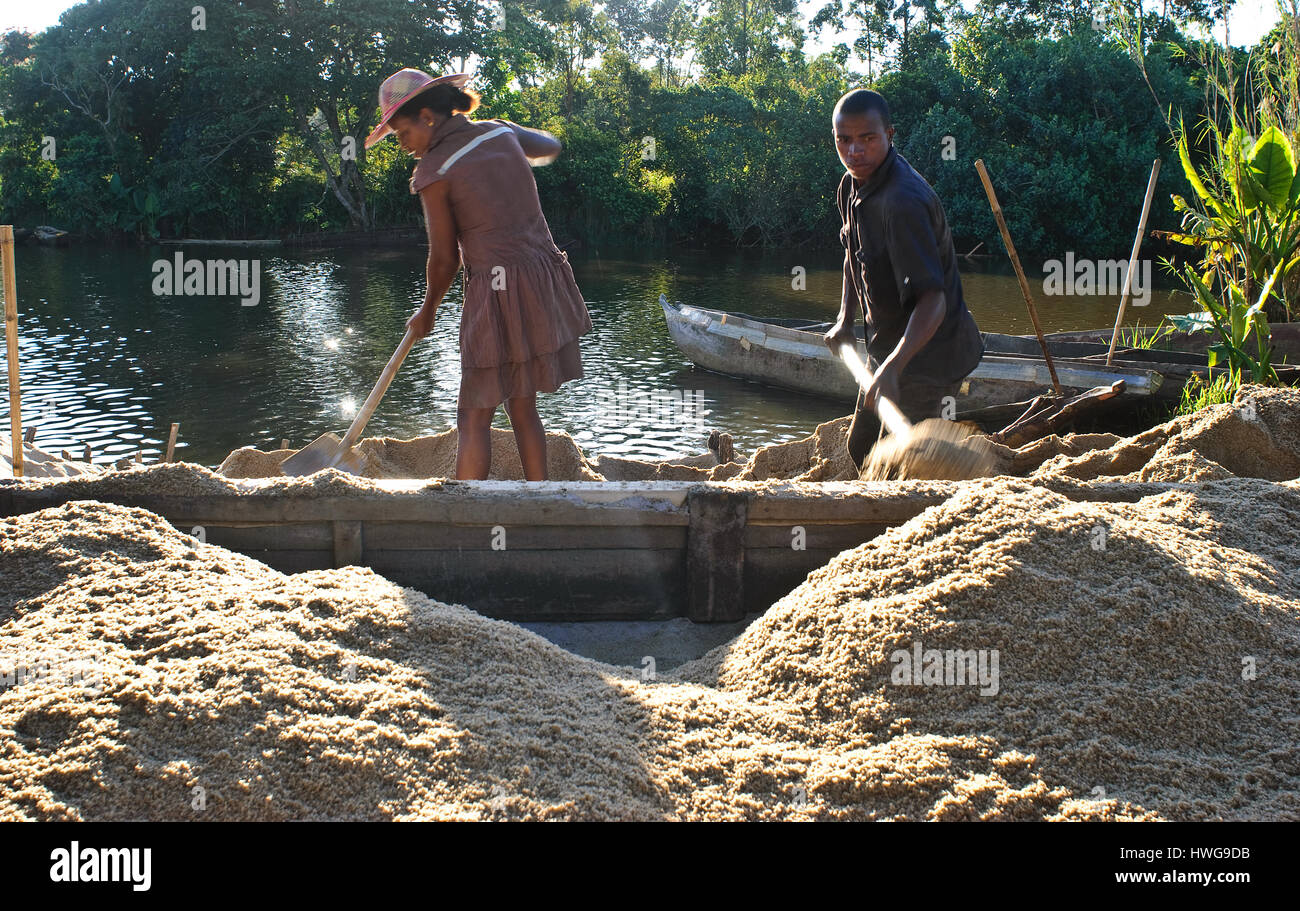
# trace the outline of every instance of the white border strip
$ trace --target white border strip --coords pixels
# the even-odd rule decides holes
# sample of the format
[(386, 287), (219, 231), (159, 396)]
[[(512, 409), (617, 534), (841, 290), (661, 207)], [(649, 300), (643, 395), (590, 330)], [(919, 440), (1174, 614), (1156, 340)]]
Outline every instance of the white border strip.
[(451, 166), (464, 155), (486, 140), (503, 134), (513, 132), (509, 126), (502, 126), (480, 135), (468, 143), (448, 158), (438, 170), (438, 175), (444, 175)]

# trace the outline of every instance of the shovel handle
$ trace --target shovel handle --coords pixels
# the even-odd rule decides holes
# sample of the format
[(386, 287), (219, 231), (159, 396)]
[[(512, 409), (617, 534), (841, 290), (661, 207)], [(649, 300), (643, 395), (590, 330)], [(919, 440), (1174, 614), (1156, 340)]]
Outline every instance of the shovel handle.
[(355, 444), (395, 376), (403, 361), (417, 339), (413, 329), (409, 328), (383, 371), (377, 383), (363, 404), (346, 433), (340, 449), (345, 452)]
[[(911, 424), (895, 403), (883, 396), (877, 396), (876, 412), (892, 435), (903, 437), (911, 433)], [(861, 388), (865, 391), (873, 381), (873, 377), (852, 343), (845, 341), (839, 345), (839, 354), (854, 376)]]

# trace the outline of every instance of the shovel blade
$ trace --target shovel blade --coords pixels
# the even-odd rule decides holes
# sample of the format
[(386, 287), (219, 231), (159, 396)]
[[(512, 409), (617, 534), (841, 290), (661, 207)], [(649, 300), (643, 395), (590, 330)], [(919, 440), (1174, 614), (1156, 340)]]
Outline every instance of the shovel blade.
[(332, 432), (326, 432), (304, 448), (281, 463), (281, 470), (287, 476), (306, 476), (329, 468), (333, 468), (360, 476), (365, 470), (366, 462), (362, 454), (349, 447), (344, 447), (342, 438)]

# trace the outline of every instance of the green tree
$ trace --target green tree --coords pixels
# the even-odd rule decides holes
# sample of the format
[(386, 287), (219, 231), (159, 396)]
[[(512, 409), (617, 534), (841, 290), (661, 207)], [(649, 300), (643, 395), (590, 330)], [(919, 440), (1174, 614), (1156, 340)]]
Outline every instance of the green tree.
[(330, 191), (357, 228), (373, 228), (375, 219), (366, 199), (365, 151), (361, 143), (377, 121), (376, 87), (400, 65), (445, 69), (458, 53), (472, 49), (466, 38), (485, 26), (489, 14), (480, 4), (458, 0), (283, 0), (283, 7), (262, 16), (263, 43), (262, 52), (248, 59), (249, 79), (268, 80), (281, 90), (299, 136), (316, 158)]
[(794, 0), (712, 0), (708, 14), (702, 17), (696, 35), (696, 52), (704, 75), (711, 78), (726, 76), (743, 76), (750, 72), (756, 62), (771, 60), (782, 55), (782, 40), (798, 50), (802, 47), (803, 33), (797, 20), (797, 6)]

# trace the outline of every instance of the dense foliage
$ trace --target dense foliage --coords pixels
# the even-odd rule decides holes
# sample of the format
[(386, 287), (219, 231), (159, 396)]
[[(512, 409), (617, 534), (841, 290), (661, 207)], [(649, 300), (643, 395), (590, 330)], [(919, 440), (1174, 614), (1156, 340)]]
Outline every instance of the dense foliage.
[[(992, 175), (1017, 244), (1022, 250), (1110, 257), (1127, 254), (1152, 159), (1176, 157), (1164, 119), (1170, 107), (1191, 122), (1204, 114), (1199, 69), (1180, 49), (1197, 45), (1182, 31), (1220, 9), (1217, 0), (1091, 3), (1080, 0), (982, 0), (971, 13), (952, 0), (829, 0), (806, 21), (794, 0), (605, 0), (237, 0), (197, 7), (188, 0), (103, 0), (69, 9), (57, 26), (37, 35), (6, 33), (0, 46), (0, 221), (22, 225), (47, 223), (85, 234), (112, 237), (256, 237), (417, 223), (419, 208), (405, 186), (413, 162), (390, 140), (367, 152), (360, 143), (376, 121), (375, 92), (382, 79), (400, 66), (475, 71), (483, 113), (553, 130), (566, 142), (566, 155), (535, 175), (556, 236), (593, 242), (661, 241), (747, 245), (835, 244), (833, 191), (841, 171), (831, 142), (830, 113), (836, 98), (850, 86), (870, 84), (891, 100), (899, 149), (940, 192), (960, 249), (1001, 247), (972, 163), (982, 157)], [(1188, 193), (1178, 168), (1168, 168), (1151, 217), (1153, 228), (1178, 226), (1171, 193)], [(1140, 68), (1113, 22), (1142, 10), (1148, 39)], [(814, 56), (806, 49), (813, 34), (829, 50)]]

